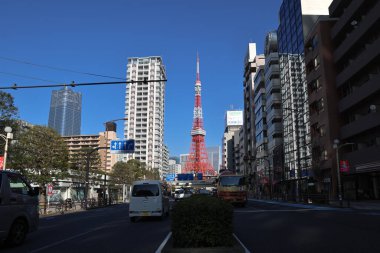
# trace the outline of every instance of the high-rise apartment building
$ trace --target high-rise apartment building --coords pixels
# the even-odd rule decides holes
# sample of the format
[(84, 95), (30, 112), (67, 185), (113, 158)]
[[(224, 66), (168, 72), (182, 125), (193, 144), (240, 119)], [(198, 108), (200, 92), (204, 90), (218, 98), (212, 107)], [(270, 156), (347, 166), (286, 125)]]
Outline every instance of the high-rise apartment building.
[(363, 200), (368, 199), (380, 199), (380, 70), (380, 1), (373, 0), (357, 1), (334, 0), (329, 8), (331, 18), (336, 20), (331, 29), (331, 37), (334, 48), (334, 60), (336, 72), (335, 84), (338, 96), (338, 114), (341, 119), (340, 135), (337, 139), (339, 157), (341, 161), (348, 161), (349, 165), (342, 174), (343, 196), (347, 199)]
[(306, 178), (313, 177), (311, 169), (311, 147), (308, 98), (307, 89), (304, 56), (304, 40), (315, 23), (318, 18), (322, 15), (328, 15), (328, 8), (332, 0), (283, 0), (280, 9), (279, 15), (280, 23), (277, 32), (280, 69), (283, 122), (284, 146), (284, 157), (285, 179), (289, 180), (288, 190), (292, 196), (296, 196), (306, 191), (307, 185)]
[[(150, 57), (144, 57), (140, 58), (136, 57), (128, 59), (127, 72), (127, 79), (128, 83), (126, 89), (126, 99), (125, 116), (129, 119), (125, 122), (124, 135), (126, 139), (135, 139), (135, 152), (126, 156), (127, 159), (136, 159), (146, 164), (149, 169), (156, 168), (162, 175), (164, 140), (164, 113), (165, 91), (165, 85), (166, 75), (165, 69), (161, 57), (155, 56)], [(140, 82), (132, 82), (134, 80)]]
[(256, 158), (256, 170), (258, 182), (257, 183), (262, 186), (260, 188), (269, 193), (269, 178), (270, 166), (268, 158), (267, 141), (268, 143), (267, 132), (267, 123), (266, 100), (265, 79), (264, 64), (257, 67), (257, 72), (254, 79), (254, 101), (255, 123), (255, 136)]
[(283, 167), (282, 163), (283, 159), (283, 135), (282, 114), (281, 105), (282, 107), (281, 92), (280, 77), (277, 35), (277, 31), (272, 31), (267, 34), (265, 40), (264, 52), (265, 58), (265, 79), (266, 101), (266, 111), (267, 133), (267, 157), (271, 172), (271, 182), (275, 194), (281, 192), (281, 185), (279, 184), (282, 179)]
[(48, 127), (52, 128), (58, 132), (62, 136), (76, 135), (80, 135), (81, 121), (81, 111), (82, 97), (81, 93), (77, 93), (66, 86), (60, 90), (56, 90), (52, 91), (48, 123)]
[(160, 174), (160, 178), (165, 178), (166, 176), (169, 172), (169, 150), (166, 144), (163, 145), (162, 165), (162, 174)]
[(253, 93), (254, 89), (254, 77), (256, 73), (257, 69), (257, 65), (262, 65), (264, 62), (263, 56), (256, 56), (256, 43), (249, 43), (247, 52), (244, 61), (244, 80), (243, 84), (244, 92), (244, 102), (243, 119), (243, 123), (244, 131), (243, 129), (244, 139), (244, 157), (245, 165), (244, 174), (253, 175), (254, 172), (253, 165), (254, 158), (256, 154), (255, 139), (255, 124), (254, 101)]

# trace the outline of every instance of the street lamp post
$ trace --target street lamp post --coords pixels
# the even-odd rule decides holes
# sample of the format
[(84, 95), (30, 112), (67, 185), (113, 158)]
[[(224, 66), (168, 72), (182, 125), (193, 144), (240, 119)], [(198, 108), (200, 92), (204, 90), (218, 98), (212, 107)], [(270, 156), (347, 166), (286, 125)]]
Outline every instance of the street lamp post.
[(268, 162), (268, 166), (269, 180), (269, 193), (270, 199), (272, 199), (273, 191), (273, 181), (272, 174), (274, 173), (271, 173), (271, 165), (270, 160), (266, 157), (264, 157), (262, 158)]
[(340, 207), (344, 206), (343, 205), (343, 198), (342, 187), (340, 169), (339, 150), (341, 148), (345, 146), (352, 145), (354, 145), (354, 143), (346, 143), (339, 145), (340, 141), (337, 139), (334, 140), (333, 148), (336, 149), (336, 153), (337, 169), (337, 184), (338, 196)]
[(106, 197), (106, 193), (107, 175), (107, 165), (108, 141), (108, 136), (107, 123), (112, 123), (112, 122), (128, 120), (128, 118), (121, 118), (117, 119), (111, 120), (104, 122), (105, 128), (105, 150), (106, 148), (105, 160), (104, 165), (105, 163), (104, 172), (105, 172), (104, 179), (104, 187), (103, 198), (105, 202), (105, 206), (107, 203)]
[(90, 150), (86, 153), (86, 166), (85, 183), (85, 190), (84, 195), (85, 209), (87, 209), (88, 205), (88, 196), (89, 180), (90, 162), (91, 154), (95, 151), (99, 150), (100, 149), (107, 149), (107, 147), (97, 147)]
[(4, 130), (7, 134), (6, 135), (0, 134), (0, 138), (1, 136), (5, 141), (4, 156), (3, 165), (2, 169), (4, 170), (6, 169), (7, 155), (8, 151), (8, 147), (9, 139), (13, 139), (13, 137), (12, 128), (7, 126), (7, 127), (4, 128)]
[(255, 157), (254, 157), (249, 153), (243, 156), (243, 161), (244, 161), (249, 164), (249, 169), (250, 171), (244, 174), (249, 174), (250, 181), (249, 183), (251, 187), (251, 190), (253, 190), (252, 181), (253, 180), (255, 179), (251, 177), (253, 177), (251, 173), (252, 173), (252, 166), (251, 168), (252, 162), (254, 162), (256, 160)]
[(295, 118), (295, 133), (296, 145), (297, 167), (297, 180), (296, 187), (297, 185), (296, 194), (296, 198), (299, 202), (300, 201), (301, 195), (301, 189), (300, 182), (302, 175), (301, 165), (300, 156), (299, 137), (299, 127), (298, 123), (299, 117), (299, 111), (295, 109), (282, 107), (282, 109), (291, 111), (292, 112), (296, 115)]

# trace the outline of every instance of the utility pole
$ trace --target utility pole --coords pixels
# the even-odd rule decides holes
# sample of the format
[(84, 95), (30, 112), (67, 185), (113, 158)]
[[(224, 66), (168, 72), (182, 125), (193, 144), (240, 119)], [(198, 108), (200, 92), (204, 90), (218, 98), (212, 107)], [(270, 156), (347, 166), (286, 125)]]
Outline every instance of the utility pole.
[(106, 149), (109, 147), (97, 147), (90, 150), (86, 153), (86, 167), (85, 184), (85, 190), (84, 195), (85, 201), (84, 199), (85, 205), (85, 209), (87, 209), (88, 205), (88, 196), (89, 180), (90, 162), (91, 154), (95, 151), (99, 150), (100, 149)]

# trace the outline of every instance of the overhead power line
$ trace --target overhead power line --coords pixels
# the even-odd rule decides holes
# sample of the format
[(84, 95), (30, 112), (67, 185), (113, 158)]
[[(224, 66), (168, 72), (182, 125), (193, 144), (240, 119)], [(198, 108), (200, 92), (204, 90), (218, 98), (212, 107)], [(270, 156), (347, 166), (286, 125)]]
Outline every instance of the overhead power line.
[(28, 79), (43, 81), (56, 83), (60, 83), (59, 82), (45, 79), (40, 78), (31, 76), (16, 74), (18, 73), (5, 72), (1, 71), (0, 72), (2, 74), (14, 76), (16, 76)]
[(138, 83), (164, 82), (168, 81), (166, 80), (168, 79), (164, 79), (160, 80), (137, 80), (139, 81), (133, 80), (129, 81), (109, 82), (98, 82), (80, 83), (62, 84), (41, 85), (23, 86), (17, 86), (19, 85), (15, 84), (12, 86), (0, 87), (0, 90), (11, 89), (17, 90), (18, 89), (22, 89), (41, 88), (45, 88), (64, 87), (68, 87), (87, 86), (101, 85), (118, 84)]
[(96, 74), (87, 72), (83, 72), (69, 69), (56, 67), (46, 65), (38, 64), (20, 60), (10, 58), (6, 57), (0, 56), (0, 59), (13, 62), (29, 65), (45, 68), (61, 71), (69, 72), (74, 73), (87, 75), (100, 77), (116, 79), (121, 80), (126, 80), (126, 78), (123, 78), (105, 75)]

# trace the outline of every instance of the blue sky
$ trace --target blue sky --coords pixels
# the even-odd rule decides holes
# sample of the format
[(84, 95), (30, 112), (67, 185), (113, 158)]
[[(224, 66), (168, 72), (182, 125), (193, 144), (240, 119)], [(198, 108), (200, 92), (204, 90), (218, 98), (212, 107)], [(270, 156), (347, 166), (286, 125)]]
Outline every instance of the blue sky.
[[(162, 56), (167, 72), (167, 79), (165, 109), (165, 143), (169, 146), (170, 156), (189, 152), (191, 141), (190, 131), (192, 126), (194, 101), (194, 89), (196, 66), (196, 52), (200, 54), (200, 75), (202, 83), (202, 99), (204, 122), (206, 133), (206, 146), (214, 146), (221, 145), (226, 109), (243, 109), (243, 61), (249, 42), (256, 42), (258, 54), (263, 52), (263, 46), (266, 33), (278, 27), (278, 11), (282, 0), (255, 1), (251, 0), (98, 0), (68, 0), (64, 1), (52, 0), (0, 0), (0, 87), (9, 86), (16, 82), (19, 86), (45, 84), (114, 81), (119, 80), (45, 68), (8, 60), (6, 58), (47, 66), (122, 78), (126, 76), (127, 57)], [(104, 122), (124, 117), (125, 85), (117, 85), (76, 87), (75, 91), (83, 93), (81, 134), (96, 134), (104, 130)], [(34, 124), (47, 125), (52, 88), (34, 89), (4, 90), (13, 94), (20, 118)], [(122, 122), (118, 122), (118, 136), (122, 138)]]

